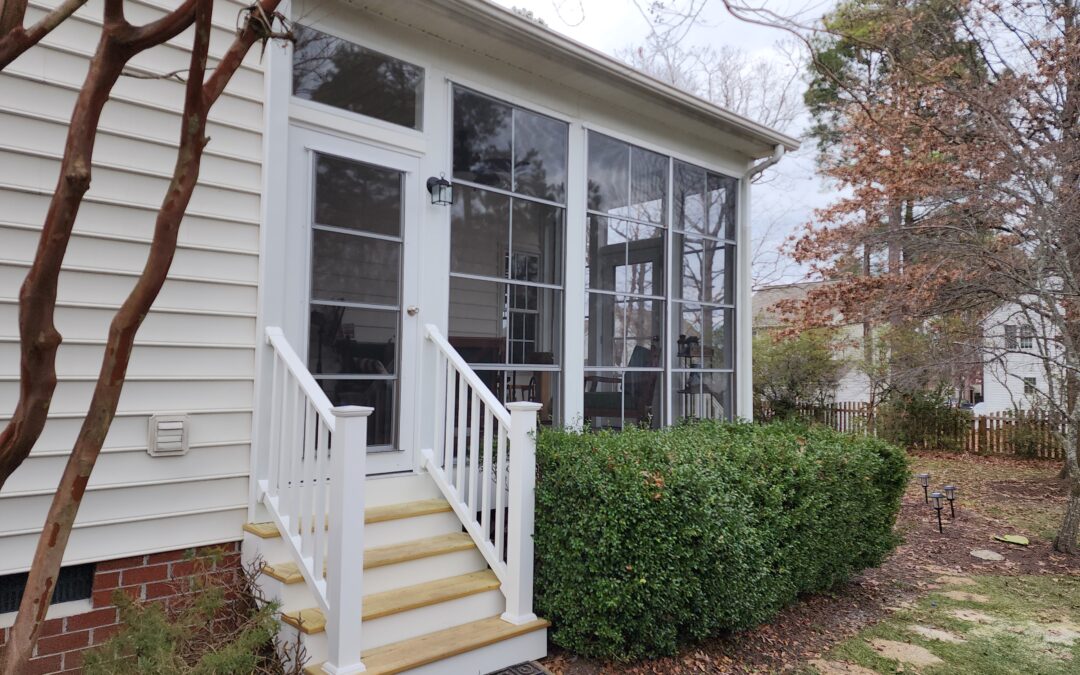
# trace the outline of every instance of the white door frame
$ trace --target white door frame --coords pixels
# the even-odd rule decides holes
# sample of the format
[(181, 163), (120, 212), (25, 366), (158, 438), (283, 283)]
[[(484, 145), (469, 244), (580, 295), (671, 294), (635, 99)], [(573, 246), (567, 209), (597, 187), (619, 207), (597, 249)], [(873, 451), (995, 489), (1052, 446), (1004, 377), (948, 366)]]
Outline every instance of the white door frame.
[(419, 220), (421, 207), (420, 162), (417, 157), (361, 142), (290, 125), (288, 160), (288, 216), (286, 220), (286, 286), (283, 331), (302, 359), (307, 359), (309, 336), (309, 307), (312, 257), (311, 238), (314, 153), (328, 154), (399, 171), (403, 174), (402, 216), (402, 251), (399, 343), (397, 357), (397, 449), (368, 452), (367, 467), (369, 475), (414, 470), (417, 420), (415, 416), (422, 340), (420, 317), (410, 315), (406, 308), (418, 305), (420, 271), (418, 248)]

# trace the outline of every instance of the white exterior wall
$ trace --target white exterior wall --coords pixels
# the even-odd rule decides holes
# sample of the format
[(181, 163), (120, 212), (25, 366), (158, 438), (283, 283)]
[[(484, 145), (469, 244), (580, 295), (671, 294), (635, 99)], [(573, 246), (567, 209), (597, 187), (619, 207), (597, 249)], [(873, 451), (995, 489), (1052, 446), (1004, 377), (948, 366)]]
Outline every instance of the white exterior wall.
[[(65, 558), (67, 564), (238, 539), (247, 503), (258, 282), (264, 73), (255, 47), (212, 112), (201, 179), (180, 232), (180, 243), (170, 276), (140, 332), (118, 414), (91, 479)], [(34, 451), (0, 491), (0, 574), (27, 569), (51, 497), (77, 433), (97, 375), (108, 324), (143, 266), (157, 210), (174, 167), (184, 85), (176, 81), (121, 78), (104, 110), (96, 146), (92, 185), (82, 206), (60, 280), (56, 324), (64, 339), (58, 358), (59, 383), (46, 429)], [(100, 31), (103, 2), (94, 0), (0, 74), (0, 425), (7, 423), (18, 396), (17, 293), (34, 254), (40, 227), (56, 180), (71, 111)], [(190, 414), (191, 451), (184, 457), (154, 458), (147, 455), (148, 416), (154, 413)], [(141, 54), (129, 69), (153, 74), (187, 69), (191, 29), (168, 44)], [(241, 2), (217, 0), (210, 57), (220, 57), (231, 42)], [(133, 24), (153, 20), (177, 4), (166, 0), (129, 0), (123, 5)], [(55, 0), (32, 3), (27, 20), (36, 21)]]
[[(1019, 342), (1014, 350), (1006, 348), (1005, 325), (1019, 326), (1030, 322), (1017, 305), (1008, 304), (1001, 307), (987, 317), (983, 322), (984, 338), (988, 347), (983, 370), (983, 397), (985, 412), (990, 413), (1007, 411), (1016, 409), (1029, 410), (1049, 393), (1050, 387), (1044, 362), (1038, 353), (1039, 345), (1038, 335), (1045, 335), (1045, 331), (1036, 328), (1031, 349), (1021, 348)], [(1037, 394), (1025, 394), (1025, 377), (1035, 377)], [(1060, 382), (1055, 385), (1060, 388)]]

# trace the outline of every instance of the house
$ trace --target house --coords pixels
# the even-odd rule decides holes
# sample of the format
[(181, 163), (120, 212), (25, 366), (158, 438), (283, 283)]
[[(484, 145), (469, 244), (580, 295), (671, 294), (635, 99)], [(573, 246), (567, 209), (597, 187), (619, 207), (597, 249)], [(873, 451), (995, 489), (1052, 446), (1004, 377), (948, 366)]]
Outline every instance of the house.
[[(863, 323), (838, 322), (835, 328), (837, 349), (836, 358), (843, 361), (832, 401), (869, 403), (871, 396), (871, 383), (866, 373), (857, 366), (864, 357), (864, 327)], [(826, 282), (814, 281), (764, 286), (755, 291), (752, 297), (753, 331), (766, 331), (778, 329), (782, 323), (782, 313), (777, 303), (787, 300), (804, 300), (809, 290)]]
[(1063, 395), (1064, 372), (1054, 365), (1060, 352), (1048, 337), (1056, 332), (1039, 313), (1024, 308), (1032, 303), (1029, 298), (1025, 303), (1005, 303), (988, 313), (982, 322), (984, 346), (983, 377), (983, 403), (975, 410), (984, 414), (1021, 410), (1046, 409), (1049, 400)]
[[(750, 417), (749, 177), (798, 143), (788, 137), (685, 94), (484, 0), (291, 2), (297, 43), (253, 50), (209, 118), (210, 143), (169, 279), (139, 335), (124, 395), (67, 549), (67, 590), (52, 608), (52, 632), (76, 636), (39, 654), (61, 669), (116, 620), (107, 589), (122, 585), (154, 598), (188, 548), (239, 542), (244, 560), (265, 560), (262, 584), (284, 606), (283, 636), (302, 640), (313, 672), (484, 673), (545, 654), (545, 624), (532, 610), (532, 429), (551, 424), (666, 425), (686, 417)], [(28, 568), (42, 520), (92, 389), (109, 320), (143, 265), (155, 213), (173, 165), (183, 86), (172, 79), (121, 78), (102, 118), (92, 186), (81, 209), (60, 283), (57, 324), (64, 337), (58, 363), (60, 381), (46, 430), (33, 453), (0, 492), (0, 578), (11, 581)], [(9, 419), (18, 394), (17, 297), (53, 187), (71, 108), (100, 25), (100, 5), (91, 3), (0, 75), (0, 421)], [(185, 69), (187, 34), (136, 59), (134, 74), (160, 74)], [(220, 56), (244, 2), (217, 0), (210, 56)], [(162, 0), (134, 0), (131, 19), (151, 20), (170, 5)]]

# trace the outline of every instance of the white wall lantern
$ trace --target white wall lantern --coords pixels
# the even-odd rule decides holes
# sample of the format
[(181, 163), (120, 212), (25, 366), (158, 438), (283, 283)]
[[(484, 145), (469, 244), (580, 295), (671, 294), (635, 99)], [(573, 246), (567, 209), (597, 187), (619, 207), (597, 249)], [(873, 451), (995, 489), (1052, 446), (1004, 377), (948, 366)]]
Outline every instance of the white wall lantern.
[(449, 205), (453, 203), (453, 185), (441, 174), (439, 178), (431, 177), (427, 180), (427, 188), (431, 196), (431, 203), (434, 205)]

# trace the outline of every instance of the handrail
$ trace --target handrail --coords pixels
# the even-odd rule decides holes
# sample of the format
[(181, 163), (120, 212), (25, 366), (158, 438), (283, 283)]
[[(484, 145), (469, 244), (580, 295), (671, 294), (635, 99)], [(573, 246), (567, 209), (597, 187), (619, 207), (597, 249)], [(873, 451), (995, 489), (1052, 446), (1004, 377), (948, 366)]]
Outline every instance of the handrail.
[(428, 339), (432, 341), (443, 355), (476, 393), (502, 425), (509, 427), (510, 423), (510, 415), (508, 411), (489, 388), (480, 380), (478, 376), (450, 343), (446, 339), (435, 325), (428, 323), (425, 327)]
[(434, 393), (434, 447), (422, 450), (424, 465), (499, 580), (507, 608), (502, 618), (512, 623), (521, 624), (535, 619), (532, 609), (534, 505), (535, 499), (535, 432), (541, 403), (515, 402), (504, 406), (436, 327), (428, 324), (425, 337), (435, 346)]
[(367, 421), (373, 408), (357, 406), (333, 406), (278, 327), (266, 328), (267, 358), (272, 359), (267, 397), (259, 408), (269, 421), (265, 453), (256, 455), (259, 463), (251, 468), (257, 482), (257, 498), (265, 507), (325, 618), (329, 653), (324, 668), (328, 672), (362, 672), (360, 653)]
[(327, 425), (330, 431), (334, 430), (335, 418), (331, 411), (333, 406), (331, 402), (284, 336), (282, 329), (275, 327), (266, 327), (266, 342), (272, 346), (320, 416)]

